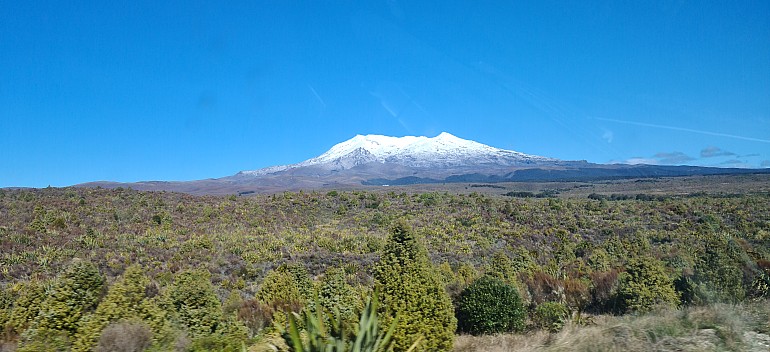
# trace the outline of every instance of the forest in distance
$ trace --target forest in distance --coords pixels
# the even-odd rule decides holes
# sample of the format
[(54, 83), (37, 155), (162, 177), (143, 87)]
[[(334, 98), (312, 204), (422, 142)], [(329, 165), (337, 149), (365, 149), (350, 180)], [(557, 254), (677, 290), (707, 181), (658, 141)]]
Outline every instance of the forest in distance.
[(84, 188), (0, 189), (0, 351), (364, 351), (581, 350), (762, 350), (770, 347), (770, 180), (766, 174), (574, 184), (476, 184), (286, 192), (267, 195), (194, 196), (180, 193)]

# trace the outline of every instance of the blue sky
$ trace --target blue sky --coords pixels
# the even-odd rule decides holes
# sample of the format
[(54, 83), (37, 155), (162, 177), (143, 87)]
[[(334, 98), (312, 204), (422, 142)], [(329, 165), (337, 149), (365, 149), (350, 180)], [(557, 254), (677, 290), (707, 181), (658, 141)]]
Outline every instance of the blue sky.
[(501, 148), (571, 160), (770, 168), (770, 1), (564, 1), (266, 1), (220, 2), (215, 1), (3, 1), (0, 9), (0, 186), (63, 186), (90, 181), (189, 180), (230, 175), (239, 171), (297, 162), (319, 155), (335, 144), (359, 134), (434, 136), (443, 131)]

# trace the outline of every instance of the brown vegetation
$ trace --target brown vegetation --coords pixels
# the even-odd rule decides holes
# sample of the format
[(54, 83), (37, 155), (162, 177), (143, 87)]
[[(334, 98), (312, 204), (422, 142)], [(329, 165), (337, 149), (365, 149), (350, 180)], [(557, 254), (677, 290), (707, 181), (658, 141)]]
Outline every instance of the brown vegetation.
[[(476, 187), (499, 194), (387, 191), (290, 192), (249, 197), (199, 197), (175, 193), (93, 189), (0, 190), (0, 344), (23, 351), (46, 345), (77, 349), (108, 342), (112, 329), (130, 329), (124, 321), (143, 321), (150, 330), (153, 349), (178, 347), (187, 350), (241, 348), (275, 336), (274, 326), (287, 322), (287, 314), (312, 307), (313, 297), (321, 293), (326, 308), (342, 307), (349, 317), (374, 287), (374, 269), (381, 258), (393, 223), (401, 219), (413, 229), (415, 242), (427, 252), (420, 272), (425, 282), (440, 284), (454, 300), (477, 278), (488, 273), (517, 289), (529, 316), (527, 328), (560, 329), (563, 306), (569, 313), (571, 322), (559, 335), (573, 330), (590, 337), (594, 327), (574, 326), (592, 320), (602, 322), (607, 314), (639, 314), (662, 306), (707, 306), (724, 302), (766, 302), (770, 289), (770, 193), (744, 188), (740, 194), (669, 194), (662, 196), (596, 199), (571, 197), (529, 198), (503, 196), (507, 189)], [(552, 348), (568, 336), (531, 333), (502, 338), (501, 344), (542, 346), (527, 339), (544, 337)], [(672, 336), (668, 343), (686, 344), (683, 333), (662, 331), (655, 336)], [(745, 324), (758, 334), (766, 334), (769, 329)], [(662, 346), (664, 338), (654, 337), (655, 346)], [(461, 336), (456, 345), (461, 349), (467, 339)], [(709, 334), (699, 327), (691, 334)], [(146, 346), (138, 337), (136, 346)]]

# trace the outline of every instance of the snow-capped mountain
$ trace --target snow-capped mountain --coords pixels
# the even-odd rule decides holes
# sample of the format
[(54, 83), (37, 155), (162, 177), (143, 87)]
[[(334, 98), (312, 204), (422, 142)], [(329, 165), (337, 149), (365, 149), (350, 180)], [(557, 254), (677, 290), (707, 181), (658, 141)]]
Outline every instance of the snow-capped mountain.
[(711, 175), (761, 172), (759, 170), (647, 165), (594, 164), (583, 161), (566, 161), (496, 148), (473, 141), (462, 139), (447, 133), (442, 133), (435, 137), (391, 137), (379, 135), (358, 135), (334, 146), (320, 156), (295, 164), (271, 167), (250, 171), (243, 171), (231, 176), (192, 181), (178, 181), (119, 183), (103, 181), (78, 185), (84, 187), (129, 187), (134, 189), (155, 191), (164, 190), (198, 194), (233, 194), (272, 193), (286, 190), (319, 189), (347, 189), (361, 187), (399, 186), (417, 184), (580, 181), (697, 175)]
[(320, 156), (295, 164), (241, 172), (244, 175), (259, 176), (299, 168), (313, 166), (330, 170), (344, 170), (371, 163), (388, 164), (412, 168), (436, 168), (482, 166), (511, 166), (524, 165), (542, 162), (554, 162), (558, 160), (493, 147), (473, 141), (459, 138), (451, 134), (444, 132), (435, 137), (414, 136), (394, 137), (379, 135), (358, 135), (334, 146)]

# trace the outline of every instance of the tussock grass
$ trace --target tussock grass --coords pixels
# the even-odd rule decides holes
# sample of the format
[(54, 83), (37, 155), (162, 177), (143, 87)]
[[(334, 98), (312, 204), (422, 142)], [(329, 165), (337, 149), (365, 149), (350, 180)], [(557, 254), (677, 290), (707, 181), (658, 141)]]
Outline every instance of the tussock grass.
[(539, 330), (523, 335), (465, 336), (457, 336), (454, 352), (484, 351), (494, 352), (511, 351), (620, 351), (624, 352), (647, 351), (770, 351), (770, 300), (742, 305), (717, 304), (709, 306), (688, 308), (677, 310), (658, 310), (645, 315), (633, 316), (596, 316), (592, 325), (584, 326), (569, 324), (560, 332), (551, 334)]

